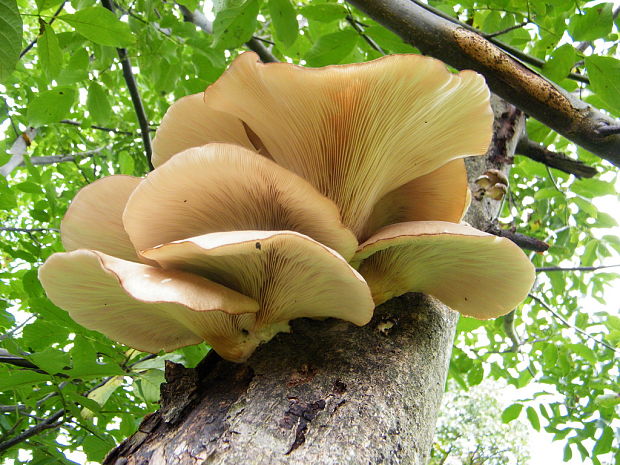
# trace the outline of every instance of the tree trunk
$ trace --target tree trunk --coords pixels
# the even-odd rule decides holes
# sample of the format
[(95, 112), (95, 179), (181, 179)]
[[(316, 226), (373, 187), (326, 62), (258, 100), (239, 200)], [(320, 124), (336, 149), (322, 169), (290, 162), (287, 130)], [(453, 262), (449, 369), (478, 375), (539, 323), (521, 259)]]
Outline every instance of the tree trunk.
[[(166, 384), (162, 385), (161, 409), (144, 419), (137, 432), (109, 454), (104, 463), (109, 465), (210, 464), (424, 464), (428, 459), (432, 443), (436, 417), (444, 387), (458, 315), (431, 297), (409, 293), (378, 307), (371, 323), (361, 328), (339, 320), (297, 320), (292, 322), (293, 333), (277, 335), (271, 342), (260, 347), (246, 364), (233, 364), (211, 353), (194, 370), (170, 363), (166, 367)], [(470, 179), (491, 168), (496, 168), (512, 154), (523, 126), (523, 116), (510, 105), (495, 102), (496, 134), (489, 156), (468, 161)], [(498, 201), (474, 201), (468, 217), (469, 222), (481, 229), (487, 229), (499, 205)]]

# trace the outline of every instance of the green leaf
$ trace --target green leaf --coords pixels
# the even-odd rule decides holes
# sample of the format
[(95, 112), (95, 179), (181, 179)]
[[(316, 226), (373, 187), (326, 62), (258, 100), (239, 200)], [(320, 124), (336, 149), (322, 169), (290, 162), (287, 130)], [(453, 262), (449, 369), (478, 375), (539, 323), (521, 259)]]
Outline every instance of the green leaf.
[(590, 198), (608, 195), (615, 195), (616, 193), (614, 183), (596, 179), (581, 179), (574, 182), (571, 187), (572, 191), (584, 197)]
[(597, 441), (595, 446), (593, 449), (592, 455), (596, 456), (610, 452), (613, 444), (614, 437), (614, 433), (611, 427), (608, 426), (604, 428), (603, 432)]
[(575, 41), (589, 41), (607, 36), (611, 31), (613, 23), (613, 3), (603, 3), (590, 8), (584, 9), (585, 14), (573, 16), (569, 25), (568, 31)]
[(164, 371), (156, 369), (151, 369), (141, 374), (139, 378), (140, 393), (143, 399), (148, 402), (157, 402), (160, 398), (160, 385), (165, 382)]
[(40, 126), (60, 121), (68, 114), (74, 101), (76, 96), (76, 92), (73, 88), (67, 87), (57, 87), (57, 88), (39, 93), (28, 105), (27, 116), (28, 121), (31, 126)]
[(577, 59), (577, 55), (574, 47), (570, 44), (565, 44), (555, 50), (551, 57), (544, 65), (542, 69), (543, 73), (551, 80), (555, 82), (559, 82), (565, 78), (571, 71)]
[(112, 108), (108, 98), (107, 92), (96, 82), (92, 81), (88, 89), (87, 107), (90, 114), (94, 121), (100, 125), (105, 126), (109, 121), (112, 115)]
[(131, 30), (128, 24), (120, 21), (114, 13), (101, 6), (92, 6), (78, 11), (71, 15), (64, 15), (57, 17), (74, 27), (79, 34), (96, 43), (103, 45), (119, 47), (126, 47), (132, 45), (134, 40)]
[(306, 53), (305, 59), (309, 66), (318, 67), (339, 63), (350, 54), (356, 45), (359, 36), (356, 31), (349, 29), (321, 36), (315, 43), (313, 47)]
[(298, 35), (298, 28), (299, 28), (296, 17), (296, 12), (290, 0), (268, 0), (268, 6), (275, 34), (276, 43), (280, 42), (285, 48), (290, 47), (295, 41)]
[(480, 384), (482, 382), (484, 375), (484, 371), (483, 367), (481, 363), (475, 363), (472, 368), (468, 371), (467, 376), (468, 385), (472, 386)]
[(544, 362), (548, 367), (552, 367), (556, 364), (558, 357), (558, 352), (557, 347), (553, 344), (548, 344), (545, 348), (543, 352), (543, 358)]
[(538, 415), (536, 411), (533, 407), (529, 406), (526, 410), (526, 414), (529, 421), (532, 426), (536, 431), (540, 431), (540, 421)]
[(135, 161), (127, 151), (121, 151), (119, 154), (118, 161), (121, 173), (128, 175), (133, 175), (135, 168)]
[(597, 358), (595, 353), (588, 347), (582, 344), (568, 344), (567, 347), (587, 361), (593, 363), (597, 363)]
[(0, 82), (4, 82), (9, 77), (18, 61), (21, 50), (22, 40), (22, 20), (15, 0), (0, 0)]
[(313, 3), (302, 7), (300, 11), (302, 15), (308, 19), (323, 22), (330, 22), (345, 19), (347, 13), (343, 5), (334, 3)]
[(514, 403), (508, 407), (502, 412), (501, 419), (503, 423), (508, 423), (518, 418), (523, 408), (523, 405), (519, 403)]
[(8, 183), (4, 177), (5, 176), (0, 176), (0, 210), (10, 210), (16, 207), (17, 203), (16, 196), (14, 191), (10, 189)]
[(609, 56), (590, 56), (585, 58), (585, 62), (592, 88), (601, 99), (616, 113), (620, 113), (620, 60)]
[(28, 358), (35, 364), (43, 370), (50, 374), (55, 374), (60, 372), (69, 365), (69, 355), (65, 352), (49, 347), (41, 351), (32, 353)]
[(51, 25), (45, 24), (43, 34), (40, 35), (37, 42), (37, 49), (41, 67), (49, 80), (54, 79), (58, 74), (60, 72), (62, 60), (62, 54), (57, 37)]
[(572, 457), (573, 454), (572, 453), (571, 445), (572, 444), (568, 443), (566, 444), (565, 444), (563, 452), (563, 461), (566, 462), (570, 461)]
[(213, 23), (213, 28), (214, 44), (216, 48), (235, 48), (250, 40), (256, 28), (257, 22), (257, 16), (259, 12), (259, 5), (258, 0), (246, 0), (241, 2), (232, 0), (223, 0), (218, 8), (216, 17)]
[(604, 408), (611, 408), (620, 405), (620, 394), (605, 394), (598, 396), (595, 400), (595, 404), (600, 406)]
[(50, 376), (46, 374), (38, 373), (31, 371), (12, 371), (5, 374), (0, 378), (0, 391), (17, 388), (26, 385), (30, 385), (51, 380)]
[(102, 438), (93, 434), (87, 434), (81, 445), (89, 460), (97, 463), (102, 462), (106, 455), (114, 445), (114, 442), (109, 438)]

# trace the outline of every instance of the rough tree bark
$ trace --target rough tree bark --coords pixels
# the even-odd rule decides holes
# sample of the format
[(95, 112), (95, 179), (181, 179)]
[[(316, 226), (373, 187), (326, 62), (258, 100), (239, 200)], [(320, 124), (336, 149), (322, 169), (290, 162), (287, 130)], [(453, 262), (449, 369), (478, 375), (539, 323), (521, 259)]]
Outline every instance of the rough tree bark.
[[(408, 294), (379, 306), (371, 323), (361, 328), (333, 319), (322, 321), (294, 320), (292, 333), (279, 335), (263, 346), (245, 364), (233, 364), (210, 354), (195, 370), (169, 363), (166, 370), (167, 383), (162, 385), (161, 409), (144, 419), (137, 432), (109, 454), (104, 463), (108, 465), (211, 464), (424, 464), (429, 457), (436, 417), (444, 387), (458, 315), (431, 297), (415, 294)], [(496, 135), (488, 157), (479, 157), (468, 162), (470, 180), (491, 168), (508, 169), (503, 161), (513, 153), (523, 126), (523, 115), (510, 105), (495, 101)], [(491, 224), (499, 202), (484, 199), (473, 203), (468, 221), (483, 230)]]

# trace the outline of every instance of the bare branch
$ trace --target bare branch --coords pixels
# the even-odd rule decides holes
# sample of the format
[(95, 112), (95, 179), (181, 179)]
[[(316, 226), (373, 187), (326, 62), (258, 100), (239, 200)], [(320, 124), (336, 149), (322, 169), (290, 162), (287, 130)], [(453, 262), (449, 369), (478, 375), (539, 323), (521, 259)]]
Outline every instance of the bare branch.
[(31, 157), (30, 162), (34, 165), (47, 165), (65, 162), (70, 161), (76, 161), (87, 158), (90, 158), (100, 153), (104, 150), (109, 148), (112, 146), (105, 146), (95, 149), (91, 150), (77, 153), (73, 154), (63, 154), (47, 156), (37, 157)]
[[(540, 59), (502, 42), (492, 37), (487, 40), (492, 43), (509, 54), (523, 62), (541, 69), (546, 63), (544, 60)], [(446, 13), (427, 4), (423, 3), (418, 0), (410, 0), (414, 3), (435, 15), (436, 15), (459, 26), (483, 36), (485, 35), (483, 32), (467, 24), (462, 22)], [(575, 73), (569, 73), (568, 78), (587, 84), (590, 83), (589, 79), (583, 75)]]
[(489, 233), (501, 237), (505, 237), (513, 242), (523, 249), (530, 250), (537, 252), (543, 252), (549, 249), (549, 244), (538, 239), (510, 230), (500, 228), (496, 225), (492, 223), (485, 231)]
[[(117, 53), (121, 63), (123, 75), (134, 107), (141, 131), (141, 135), (143, 142), (149, 168), (152, 170), (153, 166), (151, 161), (152, 155), (152, 150), (149, 132), (149, 123), (145, 111), (133, 73), (130, 61), (125, 48), (117, 48)], [(101, 0), (103, 6), (114, 13), (114, 7), (111, 0)]]
[(55, 228), (27, 228), (5, 227), (0, 227), (0, 232), (7, 232), (24, 233), (29, 234), (37, 232), (51, 232), (60, 233), (59, 229)]
[(57, 421), (64, 416), (66, 410), (62, 409), (53, 415), (32, 427), (24, 431), (18, 435), (1, 443), (0, 444), (0, 452), (3, 452), (13, 446), (18, 444), (43, 431), (61, 426), (62, 422)]
[(536, 268), (536, 272), (545, 272), (568, 271), (595, 271), (603, 269), (611, 268), (620, 267), (620, 264), (613, 265), (589, 266), (565, 267), (556, 266), (540, 267)]
[(576, 178), (592, 178), (597, 172), (596, 168), (587, 165), (581, 161), (573, 159), (563, 153), (552, 151), (537, 142), (531, 140), (524, 135), (520, 138), (515, 152), (536, 161), (569, 174), (573, 174)]
[[(132, 136), (136, 134), (131, 131), (127, 131), (118, 129), (105, 127), (96, 125), (91, 125), (90, 128), (103, 131)], [(82, 123), (78, 121), (65, 119), (60, 121), (60, 123), (81, 127)], [(155, 129), (149, 127), (149, 131), (153, 132)]]
[(614, 352), (619, 352), (615, 348), (609, 345), (603, 341), (596, 338), (580, 328), (572, 325), (559, 314), (552, 308), (541, 298), (537, 296), (530, 293), (529, 297), (536, 301), (548, 311), (551, 313), (566, 326), (572, 329), (588, 338), (610, 350)]
[(523, 64), (491, 41), (463, 26), (450, 21), (409, 0), (347, 0), (372, 18), (397, 34), (406, 42), (414, 45), (424, 53), (435, 57), (458, 69), (472, 69), (484, 75), (492, 91), (568, 139), (620, 167), (620, 134), (604, 135), (597, 133), (597, 129), (606, 126), (620, 126), (620, 122), (597, 110), (549, 81)]
[(23, 357), (15, 355), (10, 353), (4, 349), (0, 349), (0, 363), (10, 364), (11, 365), (34, 370), (42, 373), (46, 373), (36, 365)]
[[(184, 21), (193, 23), (203, 31), (208, 34), (212, 34), (213, 30), (213, 27), (210, 21), (205, 17), (203, 13), (198, 10), (192, 12), (184, 6), (180, 4), (177, 4), (183, 16)], [(261, 40), (254, 37), (244, 44), (251, 50), (257, 53), (263, 62), (277, 62), (279, 61), (263, 43), (261, 43)]]
[(352, 15), (347, 15), (346, 18), (347, 21), (364, 40), (375, 50), (381, 54), (386, 56), (386, 53), (372, 38), (367, 35), (358, 22), (354, 19)]
[(531, 23), (527, 20), (520, 23), (504, 29), (490, 34), (483, 34), (483, 36), (487, 39), (491, 39), (498, 36), (505, 34), (514, 30), (519, 29)]
[(37, 133), (37, 128), (30, 127), (24, 132), (18, 136), (8, 151), (12, 156), (7, 163), (0, 167), (0, 174), (6, 177), (18, 166), (23, 162), (24, 155), (34, 139)]

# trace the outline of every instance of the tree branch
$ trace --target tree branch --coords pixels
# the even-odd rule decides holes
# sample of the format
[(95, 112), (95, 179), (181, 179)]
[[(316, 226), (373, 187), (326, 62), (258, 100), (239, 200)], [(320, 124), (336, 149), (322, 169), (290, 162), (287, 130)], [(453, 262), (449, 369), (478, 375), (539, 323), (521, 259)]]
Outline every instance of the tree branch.
[(488, 233), (509, 239), (523, 249), (530, 250), (537, 252), (544, 252), (549, 249), (549, 244), (538, 239), (510, 230), (499, 228), (496, 224), (491, 224), (486, 230)]
[(1, 443), (0, 444), (0, 452), (4, 451), (15, 445), (16, 445), (45, 430), (58, 427), (63, 423), (58, 421), (65, 414), (65, 410), (61, 409), (53, 415), (44, 420), (32, 427), (24, 431), (18, 435)]
[(536, 272), (544, 272), (567, 271), (596, 271), (602, 269), (620, 267), (620, 264), (613, 265), (588, 266), (567, 267), (553, 266), (544, 267), (540, 267), (536, 268)]
[[(123, 75), (134, 107), (141, 131), (141, 135), (143, 142), (148, 164), (150, 171), (153, 167), (151, 160), (152, 156), (152, 150), (149, 132), (149, 125), (147, 117), (132, 70), (131, 64), (125, 48), (117, 48), (117, 53), (121, 63)], [(103, 6), (114, 13), (114, 7), (111, 0), (101, 0)]]
[[(203, 31), (208, 34), (212, 34), (213, 30), (212, 23), (198, 10), (192, 12), (183, 5), (177, 4), (183, 16), (184, 21), (193, 23)], [(254, 37), (244, 44), (249, 48), (249, 49), (257, 53), (263, 62), (277, 62), (279, 61), (261, 41)]]
[(90, 158), (100, 153), (104, 150), (109, 148), (112, 146), (105, 146), (95, 149), (91, 150), (77, 153), (73, 154), (63, 154), (47, 156), (35, 157), (30, 157), (30, 162), (34, 165), (47, 165), (65, 162), (70, 161), (76, 161), (81, 159)]
[(398, 35), (406, 42), (414, 45), (424, 53), (435, 57), (458, 69), (472, 69), (484, 75), (492, 91), (568, 139), (620, 167), (620, 134), (603, 135), (598, 133), (597, 129), (609, 126), (620, 126), (620, 122), (602, 113), (549, 81), (527, 67), (493, 43), (479, 34), (448, 20), (409, 0), (347, 0), (352, 4)]
[(347, 22), (351, 25), (358, 34), (369, 44), (371, 48), (383, 55), (386, 55), (386, 53), (372, 38), (368, 36), (365, 32), (360, 26), (358, 22), (354, 19), (352, 15), (348, 14), (346, 17)]
[(527, 157), (533, 160), (544, 164), (548, 166), (573, 175), (578, 178), (592, 178), (597, 172), (596, 168), (587, 165), (581, 161), (573, 159), (560, 152), (554, 152), (523, 135), (519, 140), (516, 150), (516, 153)]
[(37, 128), (30, 127), (24, 132), (18, 136), (8, 151), (12, 156), (7, 163), (0, 167), (0, 175), (7, 177), (17, 166), (19, 166), (23, 161), (25, 153), (37, 134)]
[(548, 311), (551, 313), (567, 327), (572, 329), (588, 338), (610, 350), (614, 352), (618, 352), (615, 348), (609, 345), (603, 341), (596, 338), (580, 328), (572, 325), (559, 314), (552, 308), (541, 298), (535, 295), (530, 293), (529, 297), (536, 301)]
[[(103, 131), (132, 136), (136, 134), (131, 131), (127, 131), (118, 129), (105, 127), (96, 125), (91, 125), (90, 128)], [(60, 123), (81, 127), (82, 123), (78, 121), (65, 119), (60, 121)], [(153, 132), (155, 129), (149, 127), (149, 131)]]
[(53, 232), (60, 233), (59, 229), (55, 228), (27, 228), (5, 227), (0, 227), (0, 232), (9, 232), (26, 233), (28, 234), (36, 232)]
[[(490, 38), (486, 37), (489, 41), (509, 54), (523, 62), (541, 69), (546, 63), (544, 60), (538, 58), (528, 54), (518, 49), (504, 43), (492, 37)], [(410, 0), (414, 3), (435, 15), (436, 15), (470, 31), (474, 32), (484, 37), (485, 35), (483, 32), (467, 24), (462, 22), (446, 13), (429, 5), (416, 0)], [(588, 84), (590, 83), (589, 79), (585, 76), (575, 73), (569, 73), (568, 77), (571, 79)]]

